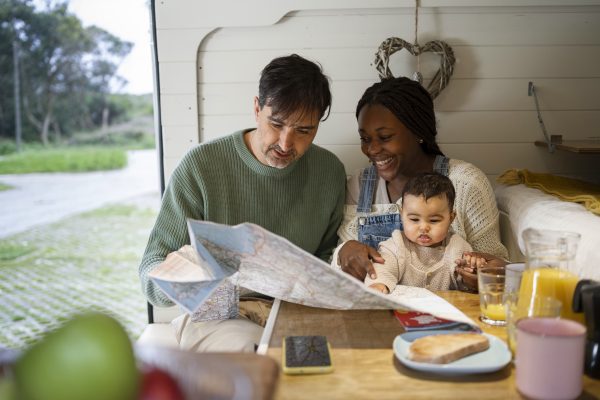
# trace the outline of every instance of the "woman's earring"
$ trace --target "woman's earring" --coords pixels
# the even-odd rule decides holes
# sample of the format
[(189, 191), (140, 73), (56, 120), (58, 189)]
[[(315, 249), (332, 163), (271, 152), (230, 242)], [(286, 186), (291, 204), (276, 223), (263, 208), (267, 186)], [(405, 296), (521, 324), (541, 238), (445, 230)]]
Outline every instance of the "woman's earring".
[(421, 138), (419, 138), (418, 141), (419, 144), (421, 144), (425, 141)]

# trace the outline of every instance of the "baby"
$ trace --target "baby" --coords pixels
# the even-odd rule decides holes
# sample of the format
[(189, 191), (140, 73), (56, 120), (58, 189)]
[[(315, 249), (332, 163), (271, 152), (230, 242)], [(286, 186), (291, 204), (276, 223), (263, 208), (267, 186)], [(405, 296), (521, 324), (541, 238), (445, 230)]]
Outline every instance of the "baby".
[(437, 173), (421, 173), (410, 179), (403, 188), (401, 215), (404, 231), (395, 230), (390, 239), (380, 243), (379, 252), (385, 261), (382, 265), (374, 262), (377, 278), (372, 280), (367, 274), (365, 284), (384, 293), (390, 293), (399, 284), (422, 287), (432, 290), (440, 290), (457, 289), (457, 284), (454, 273), (455, 260), (461, 259), (463, 253), (472, 251), (471, 246), (459, 235), (449, 232), (450, 226), (455, 217), (454, 206), (455, 190), (449, 178)]

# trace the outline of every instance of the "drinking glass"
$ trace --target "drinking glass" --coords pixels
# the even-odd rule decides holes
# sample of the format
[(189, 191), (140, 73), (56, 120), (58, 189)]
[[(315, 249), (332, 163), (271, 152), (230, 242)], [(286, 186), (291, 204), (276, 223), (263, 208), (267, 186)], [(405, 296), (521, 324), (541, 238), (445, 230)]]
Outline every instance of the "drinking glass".
[(505, 295), (515, 292), (518, 292), (520, 287), (523, 272), (525, 269), (525, 263), (510, 263), (505, 266), (506, 271), (505, 274)]
[(518, 305), (519, 291), (514, 291), (505, 295), (504, 302), (506, 316), (507, 342), (514, 358), (516, 351), (516, 328), (517, 322), (521, 319), (529, 317), (537, 317), (558, 318), (561, 316), (562, 302), (553, 297), (543, 296), (536, 296), (530, 301), (525, 309), (519, 309)]
[(480, 299), (480, 305), (481, 313), (480, 320), (487, 324), (500, 326), (505, 324), (505, 313), (503, 301), (505, 282), (505, 269), (496, 267), (483, 267), (478, 270), (478, 287)]

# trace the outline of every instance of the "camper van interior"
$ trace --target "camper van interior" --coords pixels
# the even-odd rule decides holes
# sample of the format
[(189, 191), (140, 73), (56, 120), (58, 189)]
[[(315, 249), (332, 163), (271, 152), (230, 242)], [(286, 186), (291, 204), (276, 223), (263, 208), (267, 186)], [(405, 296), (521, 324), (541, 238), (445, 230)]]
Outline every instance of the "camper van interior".
[[(600, 95), (600, 0), (377, 0), (270, 0), (211, 2), (182, 0), (156, 1), (152, 1), (155, 71), (155, 105), (163, 187), (186, 152), (195, 146), (256, 125), (251, 113), (261, 70), (272, 58), (295, 53), (320, 64), (330, 79), (333, 101), (329, 118), (321, 124), (314, 143), (333, 152), (343, 163), (348, 176), (369, 163), (361, 151), (354, 109), (365, 88), (378, 81), (383, 70), (395, 76), (420, 77), (434, 98), (440, 149), (448, 156), (479, 166), (493, 186), (500, 214), (499, 229), (511, 262), (524, 262), (526, 251), (522, 233), (527, 229), (569, 231), (581, 234), (577, 254), (567, 268), (581, 279), (600, 280)], [(515, 367), (512, 362), (493, 372), (479, 370), (451, 371), (416, 370), (398, 361), (392, 341), (403, 330), (394, 317), (385, 310), (327, 310), (276, 301), (258, 352), (281, 363), (283, 337), (293, 335), (326, 335), (331, 347), (333, 373), (299, 376), (278, 373), (278, 384), (261, 393), (264, 397), (285, 398), (512, 398), (518, 397)], [(177, 346), (170, 321), (182, 311), (177, 307), (166, 309), (150, 306), (150, 323), (139, 342)], [(473, 294), (446, 292), (439, 295), (472, 318), (485, 333), (506, 341), (506, 328), (479, 323), (479, 297)], [(583, 377), (583, 396), (600, 397), (600, 381)], [(553, 177), (569, 178), (555, 187)]]

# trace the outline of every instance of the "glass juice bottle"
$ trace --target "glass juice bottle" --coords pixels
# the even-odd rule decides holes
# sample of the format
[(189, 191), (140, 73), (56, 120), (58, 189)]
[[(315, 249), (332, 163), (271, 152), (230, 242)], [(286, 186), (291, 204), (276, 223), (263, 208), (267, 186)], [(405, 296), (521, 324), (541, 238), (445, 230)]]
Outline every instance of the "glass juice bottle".
[(574, 261), (580, 237), (578, 233), (558, 231), (529, 229), (522, 232), (526, 250), (526, 265), (522, 277), (517, 304), (517, 317), (521, 318), (535, 314), (534, 309), (539, 302), (535, 301), (536, 297), (553, 297), (562, 302), (561, 317), (577, 321), (583, 324), (583, 313), (573, 313), (572, 308), (573, 293), (579, 277), (570, 271), (569, 267)]

